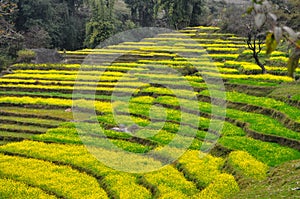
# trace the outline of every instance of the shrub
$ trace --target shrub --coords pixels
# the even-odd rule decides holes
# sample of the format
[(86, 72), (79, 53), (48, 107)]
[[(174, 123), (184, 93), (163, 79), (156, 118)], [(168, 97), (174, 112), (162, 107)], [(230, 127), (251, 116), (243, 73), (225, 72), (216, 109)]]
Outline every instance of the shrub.
[(10, 66), (8, 65), (12, 64), (13, 60), (9, 57), (4, 55), (0, 55), (0, 72), (6, 68), (6, 66)]
[(21, 62), (29, 63), (35, 58), (36, 54), (35, 52), (31, 50), (28, 50), (24, 49), (26, 50), (21, 50), (17, 52), (18, 58), (19, 59), (16, 61)]

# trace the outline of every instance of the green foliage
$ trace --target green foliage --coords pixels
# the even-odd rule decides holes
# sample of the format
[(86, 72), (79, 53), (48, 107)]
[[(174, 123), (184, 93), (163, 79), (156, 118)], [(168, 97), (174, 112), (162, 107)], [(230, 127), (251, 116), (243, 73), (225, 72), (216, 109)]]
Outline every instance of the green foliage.
[(4, 69), (11, 64), (12, 64), (13, 60), (12, 58), (11, 58), (7, 55), (2, 55), (1, 53), (0, 58), (0, 72)]
[(97, 1), (93, 0), (89, 0), (88, 3), (89, 6), (91, 11), (91, 16), (89, 20), (86, 24), (86, 33), (85, 31), (86, 36), (85, 38), (84, 45), (91, 48), (95, 48), (98, 45), (103, 41), (111, 36), (115, 31), (113, 12), (114, 2), (113, 0), (104, 1), (104, 0)]
[[(80, 10), (83, 7), (82, 0), (70, 0), (66, 1), (46, 0), (27, 0), (27, 1), (18, 1), (18, 14), (15, 21), (16, 29), (21, 32), (25, 32), (25, 43), (28, 48), (37, 47), (57, 47), (69, 49), (74, 49), (81, 48), (82, 46), (84, 34), (84, 26), (87, 16)], [(40, 34), (37, 37), (36, 33)]]
[(29, 63), (34, 59), (35, 59), (36, 54), (35, 52), (31, 50), (28, 50), (24, 49), (26, 50), (21, 50), (17, 52), (18, 60), (16, 61), (21, 62)]
[(166, 17), (168, 20), (169, 26), (173, 27), (176, 29), (181, 29), (188, 26), (196, 26), (201, 24), (199, 24), (199, 20), (203, 11), (202, 9), (204, 5), (204, 1), (200, 0), (181, 0), (177, 1), (167, 0), (162, 0), (161, 3), (162, 3), (162, 7), (165, 11), (166, 15)]
[(86, 24), (86, 36), (84, 44), (88, 47), (90, 48), (94, 48), (106, 39), (107, 39), (112, 35), (114, 31), (114, 27), (111, 21), (91, 21)]
[(180, 0), (176, 1), (172, 0), (164, 0), (160, 1), (156, 0), (151, 1), (145, 0), (125, 0), (125, 4), (126, 3), (130, 9), (133, 22), (140, 26), (145, 27), (155, 26), (158, 21), (162, 19), (167, 20), (165, 26), (170, 27), (177, 29), (181, 29), (188, 26), (195, 26), (200, 25), (201, 17), (203, 13), (204, 1), (202, 0)]
[(223, 137), (218, 140), (219, 143), (224, 146), (230, 149), (235, 150), (239, 150), (246, 151), (258, 160), (268, 165), (269, 166), (277, 166), (283, 163), (291, 160), (295, 160), (300, 158), (300, 152), (297, 150), (286, 147), (284, 147), (278, 144), (274, 143), (265, 142), (251, 138), (247, 137), (241, 137), (237, 136), (235, 137)]
[(266, 53), (269, 55), (274, 51), (276, 50), (278, 44), (273, 33), (268, 33), (268, 34), (266, 38)]

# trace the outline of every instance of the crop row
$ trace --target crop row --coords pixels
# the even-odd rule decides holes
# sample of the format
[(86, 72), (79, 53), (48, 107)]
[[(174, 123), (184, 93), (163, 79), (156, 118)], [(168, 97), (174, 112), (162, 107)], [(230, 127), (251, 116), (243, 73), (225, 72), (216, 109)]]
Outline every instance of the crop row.
[(198, 187), (203, 188), (207, 187), (220, 173), (221, 175), (221, 169), (225, 161), (221, 158), (217, 158), (210, 155), (205, 154), (201, 154), (201, 152), (197, 151), (191, 151), (189, 150), (179, 159), (177, 165), (191, 180), (195, 181)]
[[(165, 125), (163, 129), (175, 133), (178, 131), (179, 125), (175, 123), (180, 123), (183, 125), (189, 125), (193, 128), (207, 129), (213, 124), (217, 125), (221, 121), (217, 120), (212, 120), (212, 121), (208, 118), (200, 117), (193, 114), (192, 113), (182, 112), (179, 110), (167, 108), (159, 109), (154, 110), (151, 104), (129, 103), (129, 109), (132, 114), (140, 115), (144, 117), (148, 117), (154, 120), (170, 121), (174, 123), (171, 129), (169, 125)], [(229, 123), (225, 122), (223, 130), (220, 133), (224, 135), (244, 135), (244, 132), (239, 128)], [(164, 104), (170, 104), (170, 98), (164, 97), (159, 97), (157, 102)], [(188, 136), (191, 131), (187, 126), (181, 129), (183, 134)], [(204, 139), (204, 138), (208, 139), (207, 134), (202, 135), (198, 134), (197, 137)], [(118, 106), (118, 111), (122, 113), (122, 106)], [(152, 114), (148, 111), (152, 109)], [(113, 121), (112, 119), (109, 121)], [(212, 140), (216, 138), (212, 138)], [(184, 108), (187, 109), (187, 107)]]
[(26, 79), (45, 80), (55, 80), (74, 81), (92, 81), (96, 82), (101, 81), (109, 81), (114, 82), (112, 81), (117, 81), (120, 79), (122, 79), (124, 81), (134, 81), (137, 79), (128, 77), (108, 76), (101, 76), (81, 75), (73, 75), (49, 74), (28, 74), (22, 73), (24, 74), (10, 74), (3, 77), (4, 78), (11, 78)]
[(99, 86), (106, 87), (112, 87), (116, 86), (121, 87), (137, 87), (148, 86), (148, 84), (141, 82), (136, 82), (128, 81), (130, 82), (122, 81), (120, 83), (116, 82), (88, 82), (82, 81), (78, 82), (70, 81), (48, 80), (44, 80), (24, 79), (0, 79), (0, 83), (5, 84), (13, 83), (14, 84), (25, 84), (44, 85), (63, 86), (75, 86), (76, 84), (76, 87), (85, 86), (95, 87)]
[[(134, 175), (127, 174), (113, 170), (105, 166), (87, 151), (84, 146), (74, 145), (47, 144), (39, 142), (27, 141), (19, 143), (13, 143), (0, 147), (0, 151), (23, 155), (34, 158), (43, 159), (49, 161), (56, 161), (73, 165), (87, 171), (95, 176), (102, 176), (102, 184), (105, 184), (107, 190), (110, 196), (126, 198), (150, 198), (151, 194), (148, 190), (136, 183), (137, 179)], [(199, 194), (198, 190), (193, 183), (187, 181), (183, 174), (179, 172), (170, 166), (169, 166), (161, 170), (142, 175), (141, 182), (144, 186), (149, 186), (154, 188), (155, 197), (167, 197), (180, 196), (184, 198), (190, 198)], [(199, 151), (189, 151), (180, 161), (184, 165), (186, 173), (195, 174), (194, 177), (199, 182), (203, 181), (206, 187), (201, 195), (206, 195), (210, 193), (204, 194), (206, 189), (212, 189), (211, 186), (221, 179), (218, 178), (224, 175), (232, 180), (227, 186), (236, 181), (227, 174), (220, 174), (220, 168), (224, 162), (222, 159), (213, 157), (208, 155), (210, 157), (199, 158)], [(189, 162), (186, 158), (192, 154), (193, 156), (193, 161)], [(194, 166), (199, 163), (202, 167), (203, 171)], [(209, 170), (211, 175), (208, 175), (204, 172)], [(222, 198), (229, 193), (224, 193)], [(208, 167), (204, 167), (209, 163)]]
[[(96, 91), (100, 93), (109, 93), (113, 92), (120, 93), (118, 92), (125, 93), (134, 93), (138, 91), (139, 90), (134, 88), (130, 88), (122, 87), (124, 88), (115, 87), (111, 87), (83, 86), (76, 86), (78, 85), (72, 86), (50, 85), (42, 85), (22, 84), (0, 84), (0, 88), (6, 90), (10, 88), (15, 89), (24, 89), (22, 90), (29, 89), (45, 90), (49, 91), (53, 90), (58, 91), (69, 91), (71, 94), (74, 90), (74, 93), (76, 90), (80, 92), (83, 91)], [(143, 85), (145, 84), (140, 84)]]
[[(272, 51), (271, 57), (279, 57), (283, 56), (287, 57), (288, 54), (284, 52), (278, 51), (274, 51), (273, 53)], [(253, 53), (254, 52), (250, 50), (246, 50), (242, 53), (244, 54), (248, 54), (252, 55)], [(259, 53), (262, 55), (266, 55), (267, 54), (266, 51), (267, 50), (263, 50)]]
[(263, 180), (267, 177), (268, 167), (267, 165), (258, 161), (248, 153), (244, 151), (234, 151), (229, 154), (227, 163), (238, 175), (242, 175), (245, 178), (259, 180)]
[(30, 186), (22, 182), (20, 182), (5, 178), (1, 178), (3, 179), (0, 179), (0, 194), (2, 198), (17, 198), (15, 199), (21, 198), (25, 198), (32, 199), (36, 198), (45, 199), (53, 199), (58, 198), (53, 195), (50, 195), (44, 192), (42, 189)]
[(144, 70), (140, 68), (135, 68), (138, 66), (142, 66), (142, 64), (134, 63), (114, 63), (111, 65), (107, 65), (102, 66), (96, 65), (74, 64), (30, 64), (20, 63), (18, 64), (14, 64), (12, 68), (15, 69), (19, 69), (44, 70), (59, 70), (59, 71), (63, 70), (67, 71), (72, 70), (93, 71), (116, 71), (125, 72), (131, 70)]
[[(269, 117), (262, 115), (254, 113), (245, 112), (233, 109), (227, 109), (226, 112), (227, 117), (240, 121), (245, 122), (250, 124), (249, 128), (261, 133), (270, 135), (274, 135), (281, 136), (286, 138), (300, 140), (300, 138), (299, 133), (296, 132), (286, 128), (282, 124), (275, 120)], [(203, 112), (210, 113), (211, 111), (211, 104), (203, 102), (199, 102), (199, 110)], [(170, 100), (160, 100), (161, 103), (169, 104), (171, 105), (178, 104), (177, 98), (173, 98), (173, 102), (171, 97), (169, 97)], [(178, 117), (180, 113), (177, 113), (173, 111), (172, 114), (172, 118), (176, 121), (180, 121), (180, 118)], [(185, 106), (188, 103), (184, 103)], [(139, 113), (143, 113), (140, 110)], [(191, 121), (193, 121), (192, 118)]]
[(195, 185), (191, 182), (186, 180), (186, 179), (183, 174), (171, 166), (167, 166), (162, 169), (156, 172), (152, 172), (144, 175), (143, 178), (146, 184), (150, 184), (156, 188), (156, 193), (155, 197), (160, 198), (173, 198), (177, 197), (184, 198), (190, 198), (195, 195), (198, 191)]
[(227, 40), (217, 39), (203, 39), (193, 38), (195, 39), (189, 38), (159, 38), (155, 37), (157, 38), (147, 38), (143, 40), (147, 41), (151, 41), (160, 42), (160, 41), (165, 42), (169, 42), (174, 41), (180, 43), (184, 42), (188, 43), (190, 42), (207, 44), (207, 43), (211, 44), (215, 44), (215, 43), (219, 44), (223, 43), (228, 44), (234, 44), (232, 43), (239, 44), (244, 44), (244, 41), (235, 40), (237, 39), (235, 38), (230, 39), (228, 37)]
[(42, 134), (46, 132), (47, 130), (47, 128), (39, 126), (26, 124), (24, 125), (19, 125), (13, 124), (6, 122), (5, 123), (1, 123), (0, 130), (2, 131), (17, 132), (21, 133), (38, 134)]
[[(161, 51), (178, 52), (183, 52), (204, 53), (207, 51), (230, 51), (234, 52), (239, 50), (238, 46), (239, 47), (244, 47), (244, 45), (238, 45), (227, 44), (223, 45), (219, 44), (189, 44), (175, 43), (171, 45), (159, 45), (159, 44), (148, 46), (150, 45), (145, 46), (139, 45), (121, 45), (111, 46), (108, 48), (115, 49), (138, 49), (146, 51), (153, 51), (157, 52)], [(98, 52), (96, 51), (86, 51), (89, 52)]]
[(282, 146), (276, 143), (264, 142), (265, 141), (256, 140), (252, 138), (241, 136), (224, 136), (226, 137), (222, 137), (218, 140), (218, 144), (219, 143), (227, 148), (234, 150), (239, 150), (246, 151), (258, 160), (268, 165), (269, 166), (277, 166), (285, 162), (298, 159), (300, 158), (300, 152), (297, 150)]
[(279, 82), (292, 82), (293, 80), (292, 78), (284, 76), (280, 76), (268, 74), (251, 75), (235, 74), (221, 74), (221, 75), (216, 73), (210, 72), (203, 72), (203, 74), (213, 77), (220, 77), (226, 80), (231, 79), (246, 79), (270, 81)]
[(280, 82), (272, 82), (267, 80), (263, 80), (257, 81), (254, 79), (227, 79), (226, 81), (227, 85), (236, 86), (245, 86), (243, 85), (259, 87), (264, 87), (266, 88), (275, 86), (279, 85)]
[[(226, 98), (228, 101), (249, 104), (272, 109), (277, 110), (287, 115), (292, 119), (296, 120), (294, 121), (300, 122), (300, 110), (296, 109), (296, 108), (289, 105), (284, 102), (272, 98), (264, 97), (258, 97), (237, 92), (226, 92)], [(210, 93), (206, 90), (201, 92), (200, 91), (200, 95), (210, 96)], [(213, 91), (217, 93), (220, 91)]]
[(5, 106), (1, 106), (1, 109), (0, 114), (3, 115), (11, 115), (25, 118), (26, 117), (36, 118), (49, 119), (60, 121), (70, 120), (73, 119), (73, 116), (71, 112), (66, 112), (65, 109), (41, 109), (26, 107), (27, 108), (21, 107)]
[(102, 178), (102, 183), (107, 187), (109, 192), (111, 196), (118, 197), (122, 196), (122, 198), (151, 198), (151, 193), (146, 189), (144, 187), (137, 184), (137, 178), (133, 175), (128, 174), (111, 169), (103, 164), (95, 158), (95, 156), (91, 155), (84, 146), (80, 145), (72, 145), (50, 144), (46, 144), (41, 142), (25, 141), (21, 143), (15, 143), (9, 144), (0, 149), (2, 151), (14, 153), (21, 154), (34, 158), (43, 159), (49, 161), (56, 161), (76, 166), (81, 168), (94, 176), (98, 176)]
[[(226, 61), (224, 65), (224, 66), (237, 68), (238, 69), (242, 72), (248, 74), (253, 74), (261, 73), (261, 69), (257, 64), (249, 62), (245, 62), (231, 61)], [(276, 72), (287, 72), (287, 68), (285, 67), (266, 66), (265, 66), (266, 70), (269, 72), (275, 73)], [(299, 72), (298, 68), (296, 72)]]
[(116, 72), (104, 71), (101, 72), (97, 71), (72, 71), (54, 70), (46, 70), (48, 71), (42, 70), (15, 70), (15, 73), (20, 74), (50, 74), (57, 75), (55, 74), (64, 75), (75, 75), (92, 76), (111, 76), (120, 77), (124, 76), (124, 73), (120, 72)]
[(111, 104), (107, 102), (103, 102), (97, 101), (93, 102), (89, 102), (85, 100), (79, 100), (63, 99), (47, 98), (43, 98), (23, 97), (0, 97), (0, 103), (5, 103), (23, 105), (44, 105), (64, 107), (72, 107), (73, 104), (77, 106), (82, 108), (93, 109), (95, 108), (97, 111), (104, 112), (111, 112)]
[(0, 164), (1, 178), (6, 177), (18, 180), (19, 181), (42, 188), (60, 197), (83, 198), (83, 197), (96, 198), (107, 198), (107, 195), (104, 190), (100, 188), (98, 183), (96, 179), (87, 175), (87, 174), (76, 171), (67, 166), (58, 166), (51, 163), (39, 160), (23, 158), (21, 157), (13, 157), (4, 155), (0, 155)]
[(5, 116), (1, 115), (0, 122), (3, 121), (4, 121), (8, 123), (13, 122), (11, 123), (24, 124), (22, 123), (26, 124), (39, 126), (46, 127), (56, 127), (61, 122), (54, 120), (47, 119), (31, 118), (27, 118), (12, 116)]

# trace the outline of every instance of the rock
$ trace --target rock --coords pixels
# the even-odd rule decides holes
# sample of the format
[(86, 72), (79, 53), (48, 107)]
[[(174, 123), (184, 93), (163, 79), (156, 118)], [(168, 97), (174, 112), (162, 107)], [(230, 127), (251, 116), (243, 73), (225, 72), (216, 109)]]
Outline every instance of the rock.
[(72, 110), (73, 109), (69, 108), (64, 111), (66, 112), (72, 112)]
[(36, 53), (36, 58), (32, 62), (37, 64), (42, 63), (59, 63), (63, 61), (63, 56), (59, 54), (56, 50), (52, 49), (49, 49), (42, 48), (38, 49), (29, 49)]
[(135, 126), (135, 124), (129, 127), (127, 127), (123, 124), (120, 124), (119, 127), (114, 127), (110, 129), (118, 132), (122, 132), (132, 134), (136, 132), (139, 128), (136, 124)]

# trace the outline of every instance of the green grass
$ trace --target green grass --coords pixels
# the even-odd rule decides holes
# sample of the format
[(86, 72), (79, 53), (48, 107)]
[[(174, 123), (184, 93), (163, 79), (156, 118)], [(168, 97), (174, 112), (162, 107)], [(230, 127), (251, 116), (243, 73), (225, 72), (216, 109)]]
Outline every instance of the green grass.
[(246, 198), (244, 199), (263, 198), (275, 199), (282, 198), (299, 198), (299, 194), (297, 190), (292, 190), (298, 187), (300, 172), (300, 164), (299, 160), (295, 160), (297, 161), (293, 161), (285, 163), (276, 168), (272, 168), (268, 175), (267, 179), (260, 182), (253, 183), (239, 193), (234, 196), (233, 199)]
[(32, 136), (35, 136), (35, 134), (25, 133), (17, 133), (4, 131), (0, 131), (0, 136), (8, 137), (8, 138), (10, 137), (15, 138), (19, 138), (32, 139)]
[[(273, 167), (292, 160), (300, 159), (299, 151), (273, 143), (265, 142), (247, 137), (247, 133), (236, 124), (225, 122), (219, 136), (211, 132), (207, 132), (210, 126), (216, 131), (221, 121), (199, 116), (191, 112), (198, 109), (208, 115), (213, 111), (211, 103), (188, 100), (200, 93), (208, 96), (208, 88), (216, 90), (222, 89), (220, 85), (206, 85), (203, 75), (213, 78), (223, 77), (228, 87), (244, 84), (245, 93), (250, 89), (269, 90), (278, 87), (270, 97), (258, 97), (235, 92), (228, 92), (226, 97), (229, 101), (265, 107), (282, 112), (295, 121), (300, 121), (299, 110), (276, 99), (281, 98), (296, 100), (300, 99), (299, 91), (297, 83), (281, 84), (292, 80), (276, 73), (282, 68), (268, 67), (274, 71), (274, 75), (246, 75), (239, 72), (256, 72), (260, 69), (252, 65), (238, 66), (228, 65), (228, 60), (237, 60), (242, 63), (247, 56), (239, 56), (237, 50), (245, 47), (244, 38), (216, 32), (220, 28), (210, 27), (197, 27), (187, 29), (178, 34), (165, 34), (139, 42), (127, 42), (104, 49), (86, 49), (67, 53), (69, 58), (82, 59), (86, 54), (113, 55), (126, 52), (132, 61), (121, 63), (114, 63), (110, 66), (89, 66), (77, 64), (16, 64), (14, 73), (1, 77), (2, 88), (0, 92), (1, 120), (20, 124), (0, 124), (0, 135), (6, 138), (24, 138), (29, 140), (12, 143), (0, 141), (0, 160), (0, 196), (22, 198), (48, 198), (47, 194), (52, 193), (65, 198), (155, 198), (230, 198), (240, 190), (233, 176), (225, 171), (227, 157), (216, 157), (198, 152), (213, 147), (213, 142), (218, 140), (219, 145), (234, 151), (229, 155), (230, 162), (237, 170), (250, 177), (265, 176), (264, 164)], [(249, 128), (263, 134), (280, 136), (289, 139), (300, 140), (299, 133), (286, 128), (275, 119), (264, 115), (227, 108), (227, 117), (245, 123), (249, 123)], [(78, 99), (93, 99), (94, 95), (81, 93), (72, 95), (73, 88), (80, 66), (83, 70), (79, 78), (81, 85), (74, 89), (92, 90), (99, 78), (100, 71), (107, 69), (101, 77), (97, 90), (100, 95), (96, 95), (96, 110), (102, 113), (90, 119), (97, 121), (106, 129), (102, 134), (96, 124), (79, 124), (87, 131), (83, 131), (76, 127), (74, 123), (61, 123), (61, 121), (73, 120), (73, 113), (64, 111), (75, 104), (79, 107), (94, 108), (94, 104), (89, 100)], [(135, 174), (122, 172), (111, 168), (104, 164), (116, 160), (122, 155), (123, 161), (117, 161), (114, 166), (122, 166), (134, 170), (141, 168), (148, 170), (163, 166), (162, 160), (169, 159), (178, 151), (182, 151), (182, 144), (188, 140), (192, 141), (187, 152), (173, 163), (155, 172)], [(131, 134), (109, 130), (122, 124), (129, 126), (135, 123), (147, 129)], [(127, 116), (127, 96), (110, 99), (113, 89), (127, 94), (133, 93), (129, 103), (129, 112), (136, 116)], [(131, 164), (127, 164), (128, 154), (114, 150), (103, 140), (108, 141), (121, 150), (131, 152)], [(180, 56), (181, 52), (197, 52), (200, 56), (189, 59)], [(168, 67), (190, 75), (172, 74), (165, 74), (163, 68)], [(258, 190), (255, 183), (249, 190), (241, 191), (241, 198)], [(160, 150), (172, 142), (176, 136), (180, 141), (169, 147), (172, 154)], [(154, 150), (155, 158), (142, 157), (137, 155)], [(36, 125), (60, 125), (53, 129), (42, 128)], [(222, 52), (218, 54), (202, 55), (206, 50)], [(226, 112), (219, 108), (214, 114), (221, 115)], [(186, 86), (195, 87), (195, 92), (187, 91)], [(112, 106), (122, 113), (112, 114)], [(268, 189), (270, 181), (265, 181), (263, 188)], [(192, 65), (201, 72), (192, 74), (193, 70)], [(87, 118), (85, 113), (76, 112), (77, 115)], [(112, 89), (120, 80), (120, 88)], [(143, 80), (149, 80), (152, 84), (143, 84)], [(271, 177), (274, 182), (284, 182)], [(180, 111), (179, 105), (188, 110)], [(160, 87), (156, 84), (163, 84), (166, 88)], [(73, 97), (79, 98), (72, 102)], [(177, 97), (167, 96), (177, 94)], [(37, 135), (31, 133), (45, 133)], [(218, 91), (213, 94), (218, 96)], [(11, 104), (16, 106), (5, 106)]]
[(8, 131), (8, 130), (11, 131), (19, 131), (23, 132), (22, 131), (30, 133), (44, 133), (48, 130), (47, 128), (31, 125), (24, 125), (8, 124), (1, 124), (0, 128), (3, 130)]
[(275, 143), (270, 143), (257, 140), (251, 138), (245, 137), (235, 136), (237, 137), (223, 137), (218, 140), (219, 143), (224, 146), (230, 149), (237, 150), (241, 150), (246, 151), (258, 160), (270, 166), (277, 166), (285, 162), (298, 159), (300, 158), (300, 152), (296, 150), (286, 147), (280, 145)]
[(30, 118), (21, 117), (9, 116), (1, 116), (0, 122), (2, 120), (14, 122), (19, 123), (25, 123), (34, 125), (43, 126), (53, 126), (53, 127), (57, 126), (62, 122), (55, 120), (48, 119)]
[(278, 86), (278, 83), (274, 82), (259, 81), (255, 80), (239, 79), (229, 79), (227, 82), (231, 84), (244, 85), (248, 85), (261, 86), (265, 86), (269, 87)]
[(300, 88), (300, 83), (298, 82), (300, 81), (288, 84), (284, 84), (280, 86), (272, 92), (269, 96), (271, 97), (280, 98), (286, 100), (292, 99), (295, 100), (300, 101), (300, 96), (299, 92)]
[(94, 95), (90, 94), (74, 93), (68, 94), (61, 92), (33, 92), (15, 91), (0, 91), (0, 95), (5, 96), (11, 96), (9, 95), (16, 96), (31, 96), (50, 97), (55, 97), (63, 99), (70, 99), (74, 98), (82, 99), (86, 99), (105, 100), (111, 100), (111, 96), (107, 95), (97, 95), (99, 94)]
[[(236, 92), (226, 92), (226, 99), (229, 101), (242, 103), (254, 105), (261, 107), (269, 108), (280, 111), (288, 116), (292, 119), (298, 122), (300, 122), (300, 110), (281, 101), (273, 99), (273, 98), (262, 97), (258, 97)], [(202, 95), (208, 96), (210, 95), (209, 91), (203, 91), (199, 93)], [(217, 92), (219, 91), (214, 91)]]
[(1, 112), (3, 112), (10, 113), (22, 116), (24, 114), (33, 115), (31, 116), (38, 117), (52, 117), (57, 118), (73, 120), (73, 115), (71, 112), (67, 112), (63, 109), (41, 109), (33, 108), (15, 107), (3, 107), (2, 105), (0, 113)]

